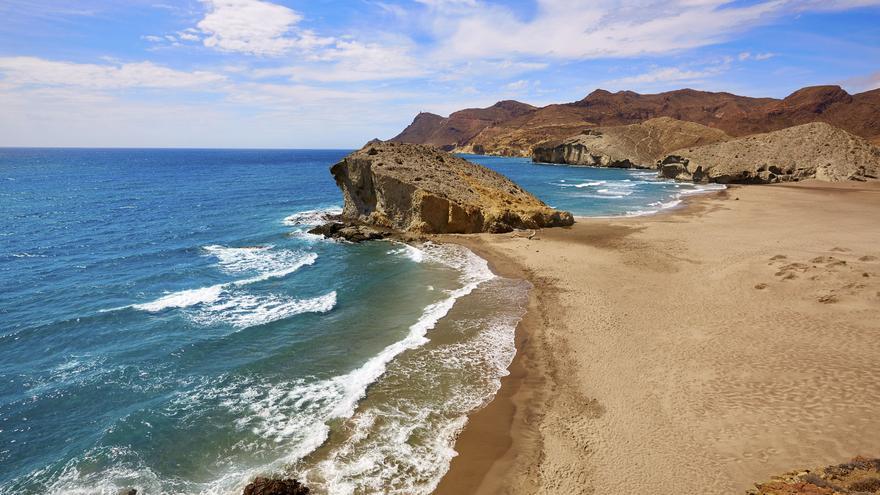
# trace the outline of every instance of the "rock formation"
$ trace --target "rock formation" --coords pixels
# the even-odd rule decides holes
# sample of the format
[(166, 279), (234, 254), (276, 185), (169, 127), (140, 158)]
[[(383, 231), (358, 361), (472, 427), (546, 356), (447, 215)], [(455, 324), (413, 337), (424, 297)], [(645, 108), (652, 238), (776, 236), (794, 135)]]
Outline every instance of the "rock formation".
[[(348, 226), (380, 232), (387, 231), (428, 234), (441, 233), (507, 232), (519, 228), (536, 228), (571, 225), (574, 219), (570, 213), (554, 210), (505, 177), (489, 169), (428, 146), (391, 143), (373, 143), (351, 154), (330, 169), (345, 198), (342, 219)], [(321, 227), (330, 230), (343, 230), (347, 225)]]
[(736, 183), (767, 183), (808, 179), (813, 178), (826, 181), (858, 180), (875, 179), (880, 175), (880, 149), (863, 139), (824, 123), (810, 123), (764, 134), (756, 135), (694, 148), (680, 150), (662, 160), (659, 165), (661, 177), (699, 182)]
[(880, 459), (872, 459), (861, 457), (856, 457), (847, 463), (816, 469), (808, 469), (790, 472), (777, 477), (767, 482), (756, 484), (754, 489), (748, 490), (747, 495), (859, 495), (880, 494)]
[(596, 128), (559, 142), (550, 141), (534, 148), (532, 157), (533, 161), (540, 162), (605, 167), (630, 168), (655, 168), (657, 161), (673, 151), (683, 148), (706, 145), (731, 139), (722, 131), (691, 122), (686, 122), (666, 117), (660, 117), (636, 124)]
[(298, 481), (293, 479), (278, 479), (262, 477), (257, 477), (249, 484), (244, 488), (243, 495), (308, 495), (311, 491)]
[(554, 104), (539, 108), (524, 106), (519, 111), (476, 121), (471, 118), (458, 118), (458, 111), (446, 119), (435, 115), (417, 118), (410, 127), (394, 139), (398, 141), (438, 146), (454, 144), (454, 148), (463, 151), (529, 157), (534, 146), (546, 140), (560, 140), (578, 134), (588, 127), (625, 125), (643, 122), (656, 117), (667, 117), (700, 124), (721, 130), (734, 137), (767, 132), (812, 122), (825, 122), (875, 142), (880, 139), (880, 89), (852, 95), (837, 86), (817, 86), (800, 89), (783, 99), (745, 97), (722, 92), (717, 93), (685, 89), (656, 94), (640, 94), (630, 91), (609, 92), (597, 89), (579, 102)]

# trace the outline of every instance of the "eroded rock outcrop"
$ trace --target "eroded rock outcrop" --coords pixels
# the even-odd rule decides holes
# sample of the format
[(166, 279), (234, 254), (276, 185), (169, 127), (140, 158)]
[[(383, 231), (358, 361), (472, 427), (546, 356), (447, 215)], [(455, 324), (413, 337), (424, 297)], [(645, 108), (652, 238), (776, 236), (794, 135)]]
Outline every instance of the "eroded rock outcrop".
[(532, 161), (539, 162), (604, 167), (627, 168), (655, 168), (657, 160), (678, 149), (706, 145), (730, 139), (723, 131), (695, 123), (682, 121), (666, 117), (660, 117), (636, 124), (595, 128), (559, 142), (550, 142), (534, 147)]
[(790, 472), (776, 477), (768, 482), (756, 484), (755, 488), (748, 491), (748, 495), (849, 495), (880, 494), (880, 459), (871, 459), (863, 457), (856, 457), (847, 463), (816, 469), (808, 469)]
[(679, 150), (663, 159), (658, 165), (661, 177), (698, 182), (737, 183), (767, 183), (816, 179), (833, 182), (837, 181), (877, 179), (880, 174), (880, 149), (861, 138), (825, 123), (811, 123), (771, 132), (689, 149)]
[(330, 169), (343, 194), (344, 206), (341, 218), (343, 225), (323, 228), (342, 230), (347, 227), (367, 227), (379, 232), (401, 232), (427, 234), (446, 233), (506, 232), (519, 228), (537, 228), (572, 225), (574, 219), (570, 213), (552, 209), (501, 174), (428, 146), (393, 143), (373, 143), (351, 154)]

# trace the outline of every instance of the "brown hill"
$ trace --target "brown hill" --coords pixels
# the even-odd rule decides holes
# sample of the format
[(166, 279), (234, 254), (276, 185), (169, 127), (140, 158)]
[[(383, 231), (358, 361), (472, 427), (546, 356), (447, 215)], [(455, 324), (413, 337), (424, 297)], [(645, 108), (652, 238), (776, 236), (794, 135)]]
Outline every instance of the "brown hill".
[(465, 144), (478, 133), (487, 127), (499, 124), (528, 113), (533, 112), (536, 108), (527, 104), (511, 100), (504, 100), (486, 108), (474, 108), (461, 110), (453, 113), (447, 118), (425, 112), (418, 114), (410, 126), (389, 141), (431, 145), (445, 150), (449, 150)]
[(618, 126), (601, 127), (590, 129), (579, 135), (557, 142), (549, 141), (533, 148), (533, 160), (537, 162), (558, 163), (591, 166), (629, 168), (656, 168), (656, 162), (675, 150), (710, 144), (731, 139), (723, 131), (692, 122), (687, 122), (666, 117), (658, 117), (641, 123)]
[[(596, 90), (582, 100), (572, 103), (551, 105), (522, 113), (481, 128), (470, 137), (458, 140), (458, 150), (486, 153), (530, 156), (533, 147), (543, 141), (569, 137), (590, 127), (634, 124), (658, 117), (668, 117), (716, 128), (736, 137), (775, 130), (811, 122), (826, 122), (872, 141), (880, 140), (880, 89), (852, 95), (837, 86), (818, 86), (800, 89), (783, 99), (745, 97), (723, 92), (709, 92), (685, 89), (656, 94), (641, 94), (629, 91), (613, 93), (603, 90)], [(408, 129), (395, 140), (436, 145), (436, 143), (413, 135)], [(439, 130), (445, 126), (437, 120), (435, 128)], [(459, 133), (458, 138), (464, 138), (467, 133)]]
[(828, 181), (877, 179), (880, 174), (880, 149), (864, 139), (822, 122), (814, 122), (767, 133), (749, 136), (690, 149), (679, 150), (662, 160), (660, 173), (664, 177), (697, 182), (742, 183), (764, 183), (801, 180), (813, 178)]

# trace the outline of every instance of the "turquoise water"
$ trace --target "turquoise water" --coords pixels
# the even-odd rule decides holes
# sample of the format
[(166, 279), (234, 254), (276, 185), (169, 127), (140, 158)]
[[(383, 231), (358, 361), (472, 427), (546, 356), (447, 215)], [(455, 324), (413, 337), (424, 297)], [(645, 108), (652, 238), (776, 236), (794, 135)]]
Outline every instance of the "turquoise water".
[(569, 211), (578, 216), (644, 215), (658, 212), (663, 209), (678, 206), (684, 196), (722, 189), (725, 186), (714, 184), (698, 185), (658, 179), (656, 171), (645, 170), (597, 168), (547, 164), (534, 164), (528, 159), (470, 155), (460, 155), (470, 160), (501, 172), (552, 206)]
[[(303, 231), (340, 206), (340, 195), (327, 171), (346, 151), (0, 149), (0, 493), (114, 493), (122, 487), (137, 487), (141, 493), (235, 493), (254, 475), (287, 472), (307, 480), (317, 493), (428, 493), (446, 470), (466, 414), (491, 398), (513, 355), (513, 330), (526, 305), (527, 283), (493, 277), (483, 260), (458, 247), (429, 245), (413, 247), (383, 242), (353, 245), (321, 240)], [(603, 215), (652, 210), (691, 189), (655, 181), (639, 172), (531, 165), (523, 160), (480, 157), (476, 160), (506, 174), (549, 203), (582, 214)]]

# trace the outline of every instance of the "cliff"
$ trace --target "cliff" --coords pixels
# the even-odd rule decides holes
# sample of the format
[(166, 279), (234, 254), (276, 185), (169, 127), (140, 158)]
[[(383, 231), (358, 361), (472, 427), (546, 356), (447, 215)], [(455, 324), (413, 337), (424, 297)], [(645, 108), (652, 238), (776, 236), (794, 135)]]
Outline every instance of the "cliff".
[(861, 138), (825, 123), (811, 123), (762, 134), (690, 149), (682, 149), (663, 159), (660, 164), (660, 173), (662, 177), (699, 182), (740, 183), (765, 183), (802, 180), (812, 178), (829, 181), (876, 179), (880, 174), (880, 149)]
[(554, 210), (501, 174), (428, 146), (391, 143), (372, 143), (348, 156), (330, 170), (343, 194), (344, 206), (341, 221), (384, 231), (420, 233), (454, 233), (505, 232), (520, 228), (537, 228), (572, 225), (574, 219), (570, 213)]
[(433, 138), (435, 132), (441, 135), (451, 132), (450, 128), (465, 129), (462, 123), (452, 123), (453, 118), (434, 120), (430, 131), (417, 135), (409, 129), (394, 139), (398, 141), (434, 145), (455, 141), (454, 148), (464, 151), (517, 156), (530, 156), (534, 147), (547, 140), (561, 140), (575, 135), (590, 127), (635, 124), (659, 117), (668, 117), (719, 129), (734, 137), (767, 132), (812, 122), (825, 122), (872, 141), (880, 140), (880, 89), (852, 95), (837, 86), (818, 86), (800, 89), (783, 99), (746, 97), (724, 92), (710, 92), (685, 89), (655, 94), (641, 94), (630, 91), (610, 92), (598, 89), (577, 102), (551, 105), (511, 114), (485, 125), (486, 120), (444, 139)]
[(728, 140), (730, 137), (722, 131), (691, 122), (686, 122), (666, 117), (660, 117), (636, 124), (596, 128), (559, 142), (550, 142), (536, 146), (533, 151), (533, 161), (541, 162), (603, 167), (636, 168), (655, 168), (657, 161), (675, 150)]

